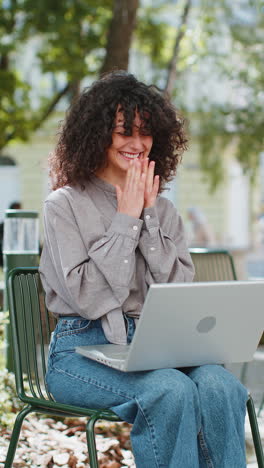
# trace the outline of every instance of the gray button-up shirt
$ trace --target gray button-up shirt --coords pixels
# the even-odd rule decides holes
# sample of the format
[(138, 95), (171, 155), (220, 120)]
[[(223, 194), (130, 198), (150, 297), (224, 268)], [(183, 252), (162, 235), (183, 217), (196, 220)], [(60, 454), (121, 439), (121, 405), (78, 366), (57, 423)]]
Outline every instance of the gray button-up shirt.
[(78, 315), (91, 320), (101, 319), (104, 332), (110, 343), (126, 344), (126, 331), (123, 313), (138, 319), (150, 284), (157, 283), (193, 281), (194, 269), (186, 244), (184, 230), (181, 218), (172, 203), (159, 195), (155, 207), (144, 209), (140, 219), (117, 212), (117, 203), (115, 187), (96, 177), (92, 177), (84, 188), (66, 186), (51, 193), (45, 202), (44, 211), (44, 228), (45, 238), (40, 265), (40, 270), (43, 286), (46, 292), (46, 302), (48, 309), (56, 315)]

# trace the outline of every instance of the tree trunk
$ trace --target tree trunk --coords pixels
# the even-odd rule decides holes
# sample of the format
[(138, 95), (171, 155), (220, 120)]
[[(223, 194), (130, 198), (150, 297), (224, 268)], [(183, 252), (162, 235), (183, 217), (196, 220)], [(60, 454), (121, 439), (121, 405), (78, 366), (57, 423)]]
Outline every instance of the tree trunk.
[(118, 69), (127, 70), (129, 59), (129, 53), (132, 37), (136, 22), (136, 15), (139, 4), (139, 0), (114, 0), (113, 14), (109, 29), (106, 50), (106, 55), (100, 71), (100, 75), (114, 69)]
[(191, 0), (186, 0), (182, 16), (177, 35), (176, 36), (173, 53), (173, 55), (168, 68), (168, 74), (166, 86), (164, 91), (171, 97), (173, 90), (177, 72), (177, 61), (179, 54), (181, 40), (183, 39), (185, 33), (188, 15), (191, 7)]
[(0, 57), (0, 70), (4, 71), (8, 70), (9, 59), (7, 54), (2, 54)]

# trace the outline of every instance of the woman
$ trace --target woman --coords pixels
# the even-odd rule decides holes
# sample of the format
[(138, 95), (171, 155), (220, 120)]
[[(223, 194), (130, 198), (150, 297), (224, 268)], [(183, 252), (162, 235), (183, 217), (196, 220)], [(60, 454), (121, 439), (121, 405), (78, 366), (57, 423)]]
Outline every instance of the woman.
[(246, 389), (228, 372), (221, 366), (211, 365), (185, 369), (162, 369), (153, 371), (124, 373), (83, 357), (73, 351), (76, 346), (109, 343), (125, 344), (131, 341), (149, 285), (156, 282), (192, 281), (194, 270), (187, 247), (181, 218), (171, 203), (159, 195), (165, 184), (175, 172), (186, 143), (182, 121), (171, 104), (152, 86), (147, 86), (125, 72), (114, 72), (95, 82), (72, 106), (65, 121), (56, 150), (50, 160), (53, 191), (45, 202), (45, 242), (41, 260), (41, 272), (48, 309), (60, 318), (51, 343), (47, 376), (48, 387), (55, 399), (62, 403), (95, 408), (110, 408), (125, 421), (132, 423), (131, 440), (137, 468), (194, 468), (198, 467), (239, 468), (245, 467), (244, 421), (247, 396)]

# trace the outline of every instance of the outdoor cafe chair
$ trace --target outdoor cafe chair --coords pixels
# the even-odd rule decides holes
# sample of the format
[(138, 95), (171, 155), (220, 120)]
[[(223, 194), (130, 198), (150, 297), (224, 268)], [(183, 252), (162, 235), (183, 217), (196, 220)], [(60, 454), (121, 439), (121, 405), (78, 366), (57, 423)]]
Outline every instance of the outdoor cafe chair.
[[(195, 272), (194, 281), (200, 282), (215, 281), (228, 281), (237, 280), (237, 277), (233, 259), (231, 254), (225, 249), (201, 248), (189, 248), (189, 250), (195, 267)], [(247, 408), (252, 434), (254, 446), (259, 467), (264, 468), (264, 457), (255, 409), (253, 400), (250, 394), (247, 403)], [(247, 364), (248, 363), (244, 363), (242, 368), (241, 381), (244, 382), (243, 377)], [(259, 415), (264, 402), (264, 395), (263, 397), (258, 414)]]
[(48, 312), (44, 303), (44, 296), (37, 267), (30, 268), (18, 268), (13, 270), (8, 279), (8, 294), (12, 339), (13, 347), (14, 369), (16, 381), (16, 388), (18, 396), (26, 405), (17, 416), (15, 422), (9, 446), (4, 468), (11, 468), (12, 466), (23, 420), (30, 413), (44, 413), (52, 416), (73, 417), (88, 417), (86, 431), (90, 468), (99, 468), (98, 463), (94, 428), (97, 420), (120, 421), (117, 415), (109, 409), (89, 409), (55, 402), (46, 385), (45, 379), (48, 348), (51, 334), (57, 322)]
[(231, 254), (227, 250), (223, 249), (201, 248), (190, 248), (189, 251), (191, 255), (195, 268), (195, 274), (194, 281), (200, 282), (219, 281), (228, 281), (237, 280), (237, 276), (236, 273), (233, 259)]
[[(10, 273), (8, 280), (8, 295), (10, 315), (17, 394), (26, 405), (17, 415), (12, 434), (4, 467), (11, 468), (15, 454), (21, 428), (24, 418), (31, 412), (67, 417), (76, 416), (85, 416), (89, 418), (86, 427), (87, 440), (90, 468), (98, 468), (98, 464), (94, 428), (97, 420), (121, 421), (116, 414), (108, 409), (98, 410), (67, 405), (55, 402), (48, 390), (45, 381), (47, 354), (51, 333), (55, 326), (56, 322), (46, 309), (44, 302), (44, 296), (37, 267), (17, 268)], [(253, 401), (249, 395), (247, 406), (258, 464), (259, 468), (264, 468), (264, 461), (257, 421)]]

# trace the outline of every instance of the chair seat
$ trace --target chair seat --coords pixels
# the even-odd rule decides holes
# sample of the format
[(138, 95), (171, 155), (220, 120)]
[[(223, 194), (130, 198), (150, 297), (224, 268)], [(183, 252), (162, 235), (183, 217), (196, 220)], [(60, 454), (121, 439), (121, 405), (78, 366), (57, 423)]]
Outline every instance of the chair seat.
[(100, 418), (109, 420), (119, 422), (121, 421), (119, 417), (112, 411), (108, 409), (94, 409), (75, 406), (56, 402), (50, 399), (39, 398), (30, 397), (23, 395), (19, 395), (20, 400), (27, 404), (31, 405), (31, 406), (39, 409), (48, 410), (59, 412), (63, 414), (67, 414), (67, 415), (71, 414), (74, 416), (87, 416), (91, 417), (96, 415), (98, 420)]

